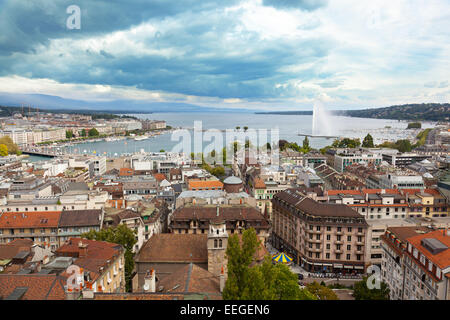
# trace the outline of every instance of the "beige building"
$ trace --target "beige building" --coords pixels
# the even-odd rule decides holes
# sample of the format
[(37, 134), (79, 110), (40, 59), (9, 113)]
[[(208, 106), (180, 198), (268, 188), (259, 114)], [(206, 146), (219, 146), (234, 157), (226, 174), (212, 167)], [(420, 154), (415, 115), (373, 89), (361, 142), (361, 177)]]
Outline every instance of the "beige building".
[(319, 203), (309, 198), (297, 189), (289, 189), (275, 195), (272, 201), (273, 209), (272, 243), (274, 247), (291, 255), (295, 262), (311, 272), (356, 273), (364, 273), (367, 264), (366, 253), (368, 225), (363, 217), (347, 206), (342, 204), (335, 204)]

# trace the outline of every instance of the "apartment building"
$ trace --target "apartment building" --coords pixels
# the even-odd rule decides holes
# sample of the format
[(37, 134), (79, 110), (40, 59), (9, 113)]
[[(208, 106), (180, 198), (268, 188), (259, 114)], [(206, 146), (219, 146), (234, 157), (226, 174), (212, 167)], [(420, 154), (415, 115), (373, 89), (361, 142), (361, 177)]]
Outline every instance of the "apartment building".
[(390, 300), (404, 300), (404, 267), (407, 245), (406, 239), (419, 234), (424, 234), (434, 230), (431, 228), (423, 226), (418, 226), (410, 225), (412, 226), (390, 227), (381, 235), (381, 248), (382, 252), (381, 273), (381, 278), (388, 286), (390, 290)]
[(410, 214), (408, 215), (415, 217), (444, 217), (448, 216), (448, 206), (447, 199), (436, 189), (427, 188), (429, 189), (404, 189), (400, 191), (404, 194), (407, 200), (409, 206)]
[(202, 234), (207, 234), (211, 222), (219, 220), (225, 221), (227, 230), (230, 235), (235, 234), (240, 234), (243, 230), (253, 227), (256, 231), (257, 235), (264, 245), (269, 236), (269, 223), (259, 211), (253, 206), (245, 205), (186, 205), (175, 210), (172, 215), (169, 229), (171, 233)]
[(366, 151), (362, 151), (357, 149), (337, 149), (334, 155), (334, 168), (339, 172), (343, 173), (346, 167), (356, 163), (364, 163), (368, 165), (373, 165), (377, 166), (381, 164), (382, 160), (383, 160), (382, 155)]
[(327, 202), (332, 203), (346, 204), (363, 216), (368, 220), (391, 219), (398, 219), (407, 218), (409, 211), (409, 207), (405, 196), (401, 194), (398, 189), (364, 189), (360, 190), (326, 190)]
[(424, 181), (422, 175), (412, 175), (410, 174), (406, 175), (396, 174), (386, 174), (384, 175), (370, 175), (366, 180), (366, 184), (367, 188), (371, 188), (376, 189), (376, 188), (387, 189), (424, 189), (425, 187)]
[(382, 273), (383, 278), (393, 290), (392, 297), (396, 299), (411, 300), (450, 300), (450, 234), (447, 229), (426, 232), (426, 231), (421, 232), (416, 230), (414, 235), (411, 231), (395, 230), (388, 230), (383, 238), (383, 246), (384, 250), (383, 265), (384, 269)]
[(65, 210), (61, 212), (60, 218), (58, 224), (58, 231), (57, 236), (59, 240), (59, 246), (63, 245), (64, 242), (68, 240), (72, 237), (78, 237), (82, 235), (80, 234), (86, 233), (92, 230), (95, 231), (99, 231), (102, 227), (104, 217), (104, 213), (102, 209), (95, 209), (91, 210)]
[(367, 235), (368, 226), (363, 216), (344, 204), (338, 204), (320, 203), (309, 198), (298, 189), (288, 189), (275, 195), (272, 200), (273, 212), (272, 243), (274, 247), (291, 255), (295, 262), (311, 272), (361, 273), (365, 270)]
[(5, 212), (0, 214), (0, 243), (7, 243), (19, 238), (20, 239), (31, 239), (35, 244), (47, 246), (48, 244), (53, 250), (59, 247), (58, 235), (58, 225), (61, 214), (61, 211), (50, 211), (46, 212)]
[[(80, 278), (82, 287), (86, 287), (91, 288), (93, 292), (118, 293), (125, 292), (125, 259), (124, 255), (125, 251), (121, 245), (102, 241), (90, 240), (78, 238), (69, 238), (55, 253), (58, 258), (72, 258), (72, 263), (80, 268), (82, 274)], [(67, 270), (61, 274), (69, 277), (71, 270)], [(80, 284), (71, 283), (76, 287)]]
[(394, 154), (390, 153), (388, 154), (384, 154), (382, 155), (383, 161), (385, 161), (391, 165), (395, 167), (401, 167), (399, 168), (405, 167), (411, 164), (422, 161), (426, 159), (430, 159), (433, 157), (428, 155), (423, 155), (415, 153), (398, 153)]
[(71, 237), (80, 235), (91, 230), (101, 230), (103, 219), (103, 214), (102, 210), (63, 210), (65, 211), (7, 212), (0, 214), (0, 243), (8, 243), (16, 239), (29, 239), (38, 245), (48, 246), (53, 250), (57, 248), (65, 241)]

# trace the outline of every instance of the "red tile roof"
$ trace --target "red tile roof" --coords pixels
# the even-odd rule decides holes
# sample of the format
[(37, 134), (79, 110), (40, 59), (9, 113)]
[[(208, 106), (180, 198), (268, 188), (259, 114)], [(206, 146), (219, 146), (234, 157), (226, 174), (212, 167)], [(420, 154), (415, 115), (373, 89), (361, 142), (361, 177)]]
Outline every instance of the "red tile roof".
[[(450, 236), (444, 234), (444, 230), (437, 230), (435, 231), (407, 238), (407, 241), (410, 243), (429, 259), (434, 264), (438, 266), (442, 269), (448, 268), (450, 265)], [(435, 239), (447, 246), (447, 249), (439, 253), (433, 255), (429, 250), (422, 246), (421, 241), (426, 238), (430, 238)]]
[(49, 275), (31, 274), (24, 275), (12, 274), (0, 274), (0, 300), (5, 299), (17, 288), (28, 288), (20, 300), (64, 300), (66, 296), (65, 293), (64, 286), (66, 283), (66, 279), (62, 277), (53, 274)]
[(48, 227), (56, 228), (60, 219), (61, 211), (52, 211), (42, 212), (39, 211), (35, 212), (6, 212), (0, 215), (0, 229), (3, 228), (50, 228)]
[(156, 180), (160, 182), (166, 179), (167, 179), (165, 175), (161, 173), (154, 173), (153, 175)]
[(133, 176), (134, 174), (134, 170), (130, 168), (120, 168), (119, 175), (120, 176)]
[[(104, 271), (100, 271), (100, 267), (106, 268), (109, 264), (114, 262), (124, 250), (122, 246), (118, 244), (102, 241), (90, 240), (79, 238), (70, 238), (66, 243), (56, 250), (55, 254), (58, 256), (68, 256), (77, 258), (74, 263), (80, 267), (91, 272), (91, 277), (93, 281), (100, 275)], [(86, 256), (82, 256), (82, 250), (79, 246), (80, 242), (84, 245), (87, 245), (87, 251)], [(66, 276), (67, 274), (63, 272), (62, 276)]]
[(204, 189), (208, 188), (209, 189), (214, 188), (218, 189), (219, 188), (223, 189), (223, 184), (221, 181), (217, 180), (190, 180), (189, 182), (188, 189), (191, 190), (194, 188), (197, 189)]

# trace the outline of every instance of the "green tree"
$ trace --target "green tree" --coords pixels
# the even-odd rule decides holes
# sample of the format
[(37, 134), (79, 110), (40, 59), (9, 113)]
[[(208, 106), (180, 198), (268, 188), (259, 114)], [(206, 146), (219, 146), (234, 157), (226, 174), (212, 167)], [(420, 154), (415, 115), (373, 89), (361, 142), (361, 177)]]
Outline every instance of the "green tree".
[(222, 162), (224, 166), (226, 164), (227, 156), (227, 151), (226, 147), (223, 147), (222, 150)]
[(165, 151), (166, 150), (162, 149), (158, 152), (164, 153)]
[(215, 176), (218, 177), (220, 177), (224, 175), (225, 174), (225, 170), (224, 168), (220, 166), (217, 166), (213, 168), (210, 173)]
[(306, 285), (308, 291), (317, 296), (319, 300), (339, 300), (335, 292), (331, 289), (327, 287), (324, 283), (319, 284), (319, 283), (315, 281)]
[(93, 128), (89, 130), (88, 133), (89, 137), (94, 137), (99, 136), (99, 133), (97, 129), (95, 128)]
[(286, 300), (309, 299), (316, 299), (309, 291), (300, 289), (298, 282), (297, 276), (291, 272), (287, 266), (283, 265), (273, 265), (270, 257), (266, 256), (264, 262), (260, 265), (255, 265), (255, 254), (260, 244), (254, 228), (246, 229), (242, 234), (242, 241), (239, 241), (237, 234), (233, 235), (229, 238), (226, 253), (228, 261), (228, 278), (222, 296), (224, 300)]
[(125, 249), (125, 270), (126, 290), (129, 291), (131, 290), (131, 278), (134, 267), (134, 259), (133, 248), (137, 241), (136, 238), (136, 231), (129, 229), (125, 224), (120, 224), (116, 227), (103, 229), (96, 231), (92, 230), (88, 232), (81, 235), (81, 237), (92, 240), (104, 241), (114, 243), (121, 244)]
[(362, 147), (368, 148), (372, 148), (374, 147), (373, 138), (370, 134), (367, 134), (365, 138), (363, 140)]
[(244, 126), (243, 128), (245, 132), (248, 130), (248, 126)]
[(66, 130), (66, 138), (69, 139), (73, 138), (73, 131), (71, 130)]
[(8, 156), (8, 149), (6, 145), (4, 144), (0, 144), (0, 156), (5, 157), (3, 156)]
[(306, 135), (303, 141), (303, 145), (302, 150), (304, 153), (307, 153), (311, 151), (311, 148), (309, 144), (309, 140), (307, 136)]
[(18, 146), (13, 141), (9, 136), (2, 136), (4, 137), (0, 138), (0, 144), (5, 144), (8, 150), (8, 154), (17, 154), (17, 155), (21, 154), (21, 152)]
[(80, 136), (85, 137), (87, 136), (87, 132), (86, 129), (82, 129), (80, 132)]
[(236, 126), (236, 130), (240, 130), (240, 126)]
[(396, 147), (400, 152), (410, 152), (412, 150), (412, 146), (410, 141), (406, 139), (402, 139), (404, 140), (399, 140), (395, 143)]
[(354, 286), (354, 291), (353, 295), (356, 300), (389, 300), (389, 293), (390, 291), (386, 283), (380, 281), (380, 289), (368, 289), (367, 283), (368, 277), (364, 277), (362, 281), (356, 282)]
[(237, 141), (235, 141), (232, 143), (234, 154), (236, 154), (240, 148), (239, 142)]

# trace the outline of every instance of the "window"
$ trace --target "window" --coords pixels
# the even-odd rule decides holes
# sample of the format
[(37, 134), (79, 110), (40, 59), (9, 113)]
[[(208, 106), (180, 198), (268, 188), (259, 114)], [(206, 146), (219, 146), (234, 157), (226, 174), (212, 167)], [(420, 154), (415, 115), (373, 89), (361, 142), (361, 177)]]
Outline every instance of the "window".
[(217, 248), (218, 246), (218, 241), (216, 238), (214, 241), (214, 248)]
[(329, 235), (327, 235), (326, 238), (329, 242), (331, 240), (331, 236)]
[(352, 232), (352, 227), (348, 227), (347, 230), (348, 228), (348, 232)]
[(351, 245), (347, 245), (347, 250), (351, 250)]
[(351, 236), (347, 236), (347, 241), (351, 241)]
[(350, 260), (351, 255), (349, 254), (347, 254), (346, 257), (347, 260)]

